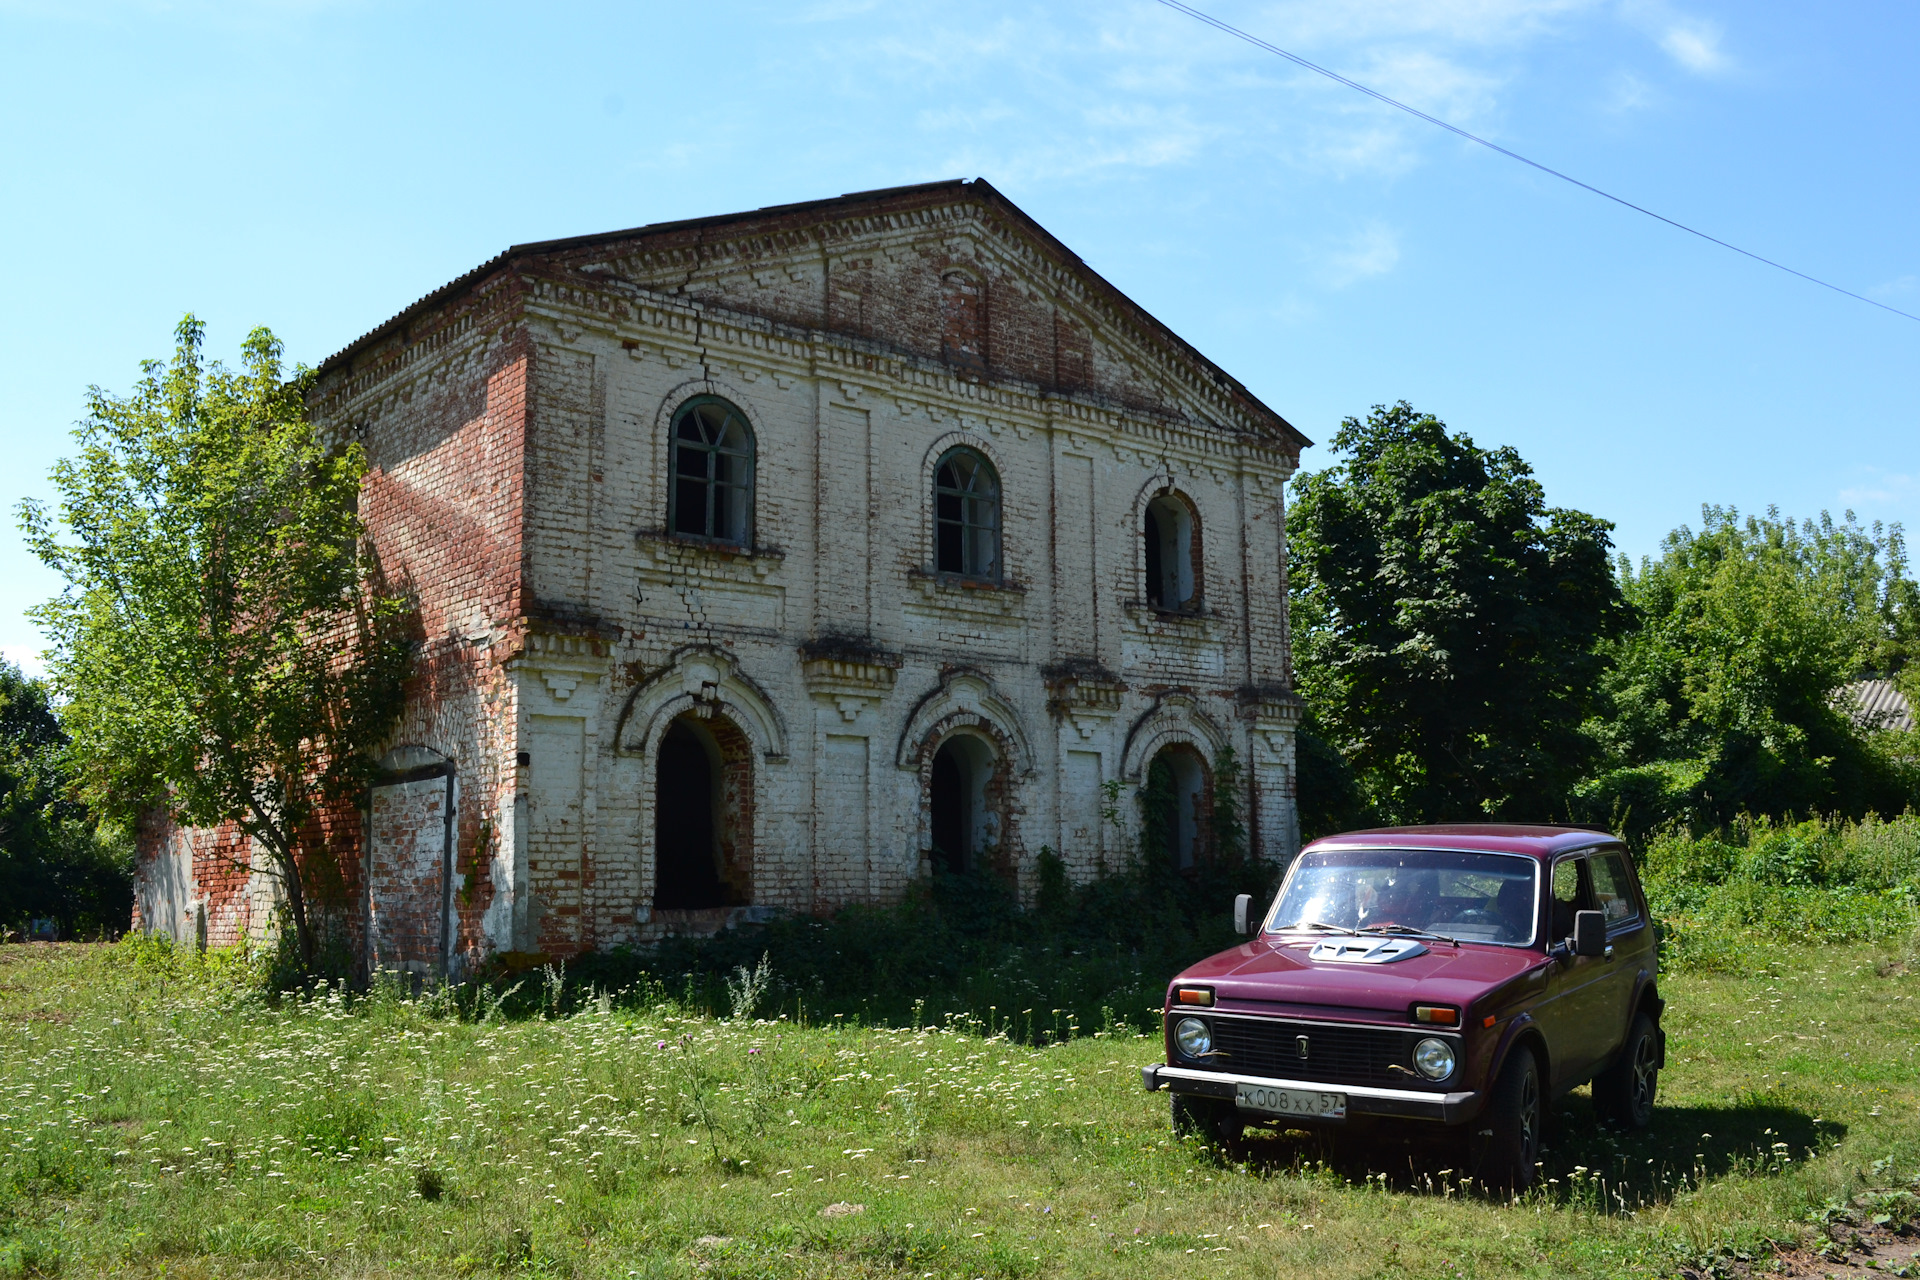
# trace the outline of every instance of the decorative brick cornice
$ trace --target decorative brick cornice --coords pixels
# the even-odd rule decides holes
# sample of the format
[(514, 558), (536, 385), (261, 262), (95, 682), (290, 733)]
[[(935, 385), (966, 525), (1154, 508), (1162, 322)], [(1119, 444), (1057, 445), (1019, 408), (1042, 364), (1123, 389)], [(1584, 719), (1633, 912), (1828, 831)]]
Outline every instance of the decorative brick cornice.
[(834, 703), (844, 721), (853, 722), (867, 706), (881, 701), (893, 688), (903, 660), (901, 656), (860, 642), (834, 638), (824, 638), (801, 645), (802, 673), (811, 695)]

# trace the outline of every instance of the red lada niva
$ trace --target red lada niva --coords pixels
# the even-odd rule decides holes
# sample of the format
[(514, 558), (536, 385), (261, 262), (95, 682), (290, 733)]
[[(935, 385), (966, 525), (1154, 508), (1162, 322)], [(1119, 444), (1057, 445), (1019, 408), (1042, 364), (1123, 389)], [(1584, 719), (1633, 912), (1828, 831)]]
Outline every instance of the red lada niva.
[[(1292, 863), (1274, 903), (1250, 940), (1187, 969), (1169, 984), (1165, 1007), (1166, 1063), (1142, 1068), (1147, 1089), (1170, 1089), (1175, 1127), (1231, 1142), (1251, 1123), (1295, 1129), (1417, 1124), (1460, 1141), (1472, 1174), (1490, 1186), (1521, 1189), (1534, 1179), (1547, 1100), (1591, 1080), (1596, 1110), (1625, 1128), (1649, 1123), (1665, 1052), (1655, 933), (1633, 865), (1619, 839), (1597, 831), (1543, 826), (1447, 825), (1352, 832), (1313, 842)], [(1250, 900), (1236, 901), (1236, 923), (1248, 933)]]

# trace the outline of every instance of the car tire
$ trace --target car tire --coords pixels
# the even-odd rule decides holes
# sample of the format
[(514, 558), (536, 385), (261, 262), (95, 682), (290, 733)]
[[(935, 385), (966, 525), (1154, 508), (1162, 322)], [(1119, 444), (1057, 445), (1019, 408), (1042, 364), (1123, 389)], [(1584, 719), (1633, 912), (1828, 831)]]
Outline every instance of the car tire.
[(1240, 1141), (1244, 1133), (1244, 1122), (1232, 1104), (1195, 1096), (1176, 1093), (1171, 1095), (1171, 1115), (1174, 1132), (1180, 1136), (1196, 1136), (1210, 1147), (1227, 1147)]
[(1535, 1178), (1546, 1114), (1544, 1084), (1536, 1055), (1527, 1046), (1517, 1046), (1509, 1053), (1480, 1118), (1472, 1124), (1469, 1167), (1482, 1186), (1501, 1193), (1523, 1191)]
[(1651, 1121), (1657, 1094), (1660, 1059), (1659, 1031), (1645, 1011), (1635, 1013), (1626, 1039), (1615, 1062), (1593, 1080), (1592, 1093), (1596, 1112), (1602, 1117), (1627, 1130), (1645, 1129)]

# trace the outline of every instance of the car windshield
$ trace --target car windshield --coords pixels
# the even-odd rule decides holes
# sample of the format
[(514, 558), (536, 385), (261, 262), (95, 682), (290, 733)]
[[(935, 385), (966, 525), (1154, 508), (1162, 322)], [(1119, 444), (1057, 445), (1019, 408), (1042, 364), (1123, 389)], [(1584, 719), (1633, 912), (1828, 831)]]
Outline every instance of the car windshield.
[(1537, 863), (1531, 858), (1504, 854), (1389, 849), (1340, 849), (1304, 853), (1287, 879), (1284, 893), (1269, 918), (1268, 931), (1423, 932), (1458, 940), (1513, 945), (1531, 944), (1535, 928)]

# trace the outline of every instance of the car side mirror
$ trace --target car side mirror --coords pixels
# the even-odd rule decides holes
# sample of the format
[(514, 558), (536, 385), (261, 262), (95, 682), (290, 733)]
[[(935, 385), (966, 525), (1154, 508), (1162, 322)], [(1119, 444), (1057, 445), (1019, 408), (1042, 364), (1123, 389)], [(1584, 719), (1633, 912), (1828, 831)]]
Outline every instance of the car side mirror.
[(1251, 895), (1241, 894), (1234, 899), (1234, 929), (1236, 934), (1243, 935), (1250, 933)]
[(1604, 913), (1597, 910), (1584, 910), (1575, 912), (1572, 940), (1572, 950), (1574, 955), (1582, 957), (1600, 957), (1606, 953), (1606, 922)]

